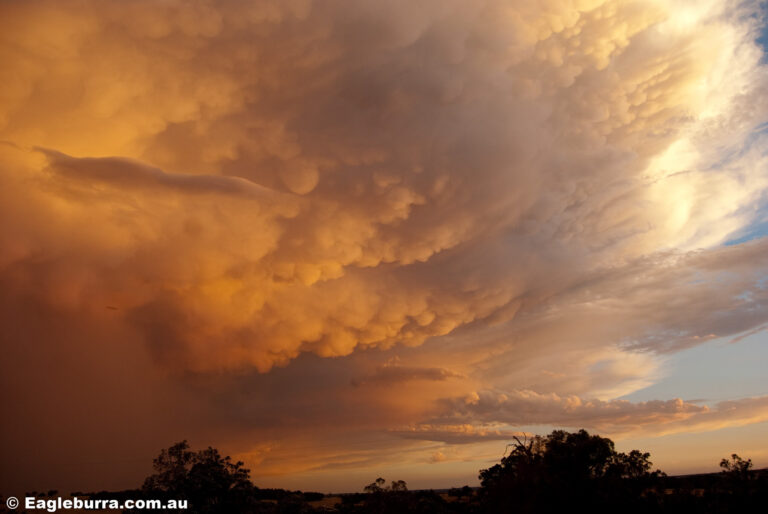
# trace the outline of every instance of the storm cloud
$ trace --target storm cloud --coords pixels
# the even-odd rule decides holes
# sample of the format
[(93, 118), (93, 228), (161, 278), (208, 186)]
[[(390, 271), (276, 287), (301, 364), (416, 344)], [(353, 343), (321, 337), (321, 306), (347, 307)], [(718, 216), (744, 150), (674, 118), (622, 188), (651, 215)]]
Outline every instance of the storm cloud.
[[(52, 384), (67, 380), (71, 367), (127, 366), (140, 389), (114, 385), (113, 401), (133, 401), (164, 428), (139, 436), (152, 451), (181, 424), (161, 413), (178, 404), (193, 434), (249, 456), (278, 474), (358, 461), (341, 456), (344, 445), (376, 439), (358, 462), (407, 449), (414, 440), (504, 439), (522, 424), (581, 425), (614, 432), (665, 433), (666, 428), (750, 423), (766, 419), (763, 398), (710, 408), (674, 398), (635, 403), (616, 398), (651, 383), (658, 374), (658, 356), (763, 328), (768, 317), (766, 239), (730, 245), (764, 216), (768, 186), (766, 70), (755, 38), (761, 12), (755, 4), (720, 2), (583, 0), (525, 1), (201, 1), (65, 2), (38, 0), (0, 5), (0, 255), (0, 284), (12, 329), (3, 337), (4, 381), (3, 403), (19, 407), (30, 401), (53, 405), (63, 400)], [(107, 357), (63, 360), (38, 381), (19, 386), (23, 373), (8, 366), (34, 367), (38, 356), (60, 352)], [(28, 412), (16, 428), (3, 428), (3, 451), (21, 461), (25, 445), (11, 444), (37, 416)], [(105, 431), (117, 435), (119, 414), (110, 406), (99, 415)], [(74, 381), (66, 398), (94, 398), (86, 382)], [(314, 457), (299, 456), (287, 441), (316, 448)], [(147, 386), (174, 392), (152, 399)], [(77, 422), (64, 432), (78, 434)]]

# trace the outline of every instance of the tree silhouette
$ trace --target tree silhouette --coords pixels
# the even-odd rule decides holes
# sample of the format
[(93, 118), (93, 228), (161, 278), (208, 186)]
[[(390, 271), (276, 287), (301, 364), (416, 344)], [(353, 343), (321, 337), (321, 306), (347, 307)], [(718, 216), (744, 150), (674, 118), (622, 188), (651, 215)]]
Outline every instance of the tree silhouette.
[(383, 486), (386, 482), (385, 478), (379, 477), (373, 482), (364, 487), (364, 491), (367, 493), (372, 494), (388, 492), (404, 492), (408, 490), (406, 482), (402, 480), (392, 481), (390, 486)]
[(651, 473), (650, 454), (634, 450), (628, 454), (616, 452), (613, 443), (610, 439), (590, 434), (584, 430), (573, 433), (557, 430), (546, 436), (536, 436), (531, 439), (516, 438), (509, 455), (503, 457), (500, 463), (480, 471), (481, 491), (486, 509), (491, 512), (514, 510), (522, 512), (554, 512), (567, 508), (574, 503), (596, 507), (638, 500), (653, 479), (663, 475), (658, 471)]
[(665, 476), (665, 474), (659, 470), (650, 473), (652, 465), (650, 459), (650, 453), (646, 452), (644, 453), (637, 450), (631, 450), (628, 454), (622, 453), (615, 453), (612, 457), (606, 473), (608, 476), (625, 479), (643, 479), (653, 477)]
[(739, 455), (735, 453), (731, 455), (731, 460), (725, 459), (721, 459), (720, 466), (722, 469), (722, 473), (726, 474), (733, 478), (741, 480), (748, 480), (750, 476), (750, 470), (752, 467), (752, 459), (743, 460)]
[(390, 491), (396, 492), (401, 491), (399, 492), (407, 491), (407, 486), (405, 481), (401, 480), (396, 480), (398, 481), (393, 481), (391, 482)]
[[(469, 487), (450, 489), (447, 495), (425, 490), (409, 491), (403, 480), (387, 481), (380, 477), (364, 487), (365, 493), (344, 494), (334, 508), (341, 514), (470, 514), (515, 512), (560, 513), (578, 508), (589, 512), (656, 513), (702, 512), (721, 513), (762, 511), (768, 502), (768, 470), (752, 470), (752, 461), (734, 454), (720, 463), (723, 472), (670, 477), (657, 470), (653, 472), (649, 453), (633, 450), (627, 453), (616, 452), (612, 440), (582, 430), (573, 433), (557, 430), (546, 436), (516, 437), (498, 464), (480, 471), (481, 488), (476, 491)], [(71, 493), (93, 499), (132, 499), (187, 500), (188, 506), (184, 513), (304, 514), (327, 511), (327, 505), (313, 506), (308, 502), (324, 498), (324, 494), (278, 489), (259, 489), (251, 483), (248, 469), (211, 447), (193, 452), (185, 440), (162, 450), (153, 461), (154, 473), (145, 479), (142, 489), (113, 492)], [(28, 496), (51, 497), (56, 491), (45, 493), (27, 493)], [(175, 512), (169, 508), (154, 512)]]
[(216, 449), (211, 447), (197, 452), (191, 451), (186, 440), (162, 450), (160, 454), (153, 462), (154, 473), (145, 480), (142, 491), (169, 498), (188, 500), (190, 509), (186, 512), (213, 513), (242, 511), (253, 502), (255, 488), (249, 478), (249, 470), (243, 467), (243, 462), (233, 462), (229, 456), (222, 457)]
[(373, 482), (365, 486), (364, 489), (365, 492), (370, 494), (377, 493), (384, 491), (384, 485), (386, 482), (385, 478), (379, 477)]
[(386, 486), (386, 480), (380, 477), (364, 487), (365, 494), (351, 496), (346, 503), (337, 505), (341, 512), (348, 513), (356, 512), (379, 514), (389, 514), (430, 513), (439, 514), (444, 511), (445, 501), (438, 495), (431, 491), (418, 491), (414, 492), (408, 491), (406, 482), (402, 480), (391, 481), (390, 485)]

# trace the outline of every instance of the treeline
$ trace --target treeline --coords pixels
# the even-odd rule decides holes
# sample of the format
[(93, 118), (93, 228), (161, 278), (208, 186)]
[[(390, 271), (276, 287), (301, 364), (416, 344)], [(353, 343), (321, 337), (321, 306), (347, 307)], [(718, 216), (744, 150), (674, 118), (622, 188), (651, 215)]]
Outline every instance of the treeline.
[[(576, 509), (594, 512), (650, 513), (696, 512), (719, 513), (762, 511), (768, 503), (768, 470), (752, 470), (752, 462), (734, 455), (720, 462), (721, 473), (673, 477), (653, 469), (649, 454), (635, 450), (628, 453), (617, 452), (611, 440), (581, 430), (573, 433), (557, 430), (548, 435), (514, 440), (499, 463), (479, 472), (480, 488), (455, 488), (445, 491), (409, 491), (405, 482), (398, 480), (387, 483), (382, 477), (363, 487), (364, 492), (328, 497), (320, 493), (257, 488), (251, 481), (249, 471), (243, 464), (222, 456), (213, 448), (192, 452), (185, 440), (166, 449), (153, 461), (154, 473), (146, 479), (140, 489), (119, 492), (71, 493), (75, 496), (120, 500), (135, 499), (187, 500), (189, 509), (178, 512), (206, 514), (231, 513), (266, 513), (270, 514), (327, 512), (384, 514), (389, 513), (562, 513)], [(174, 510), (163, 509), (164, 514)]]
[[(324, 493), (295, 491), (271, 488), (260, 488), (251, 483), (249, 470), (245, 468), (243, 462), (233, 462), (230, 456), (222, 456), (217, 449), (210, 447), (204, 450), (192, 451), (186, 440), (161, 451), (160, 455), (153, 460), (154, 473), (146, 478), (141, 488), (117, 493), (105, 492), (87, 494), (88, 498), (102, 499), (135, 500), (139, 499), (168, 501), (173, 500), (187, 500), (188, 508), (177, 512), (190, 514), (249, 513), (293, 513), (316, 512), (308, 503), (325, 498)], [(163, 509), (156, 512), (173, 513), (173, 509)], [(155, 511), (143, 509), (142, 513)]]
[(675, 477), (670, 477), (661, 471), (652, 469), (650, 454), (634, 450), (628, 453), (617, 452), (611, 440), (581, 430), (577, 432), (555, 431), (547, 436), (537, 436), (530, 439), (516, 439), (507, 455), (496, 465), (480, 471), (481, 486), (477, 488), (453, 488), (445, 495), (426, 492), (409, 493), (402, 488), (366, 486), (367, 494), (352, 496), (338, 506), (338, 511), (350, 513), (561, 513), (575, 510), (599, 513), (722, 513), (764, 511), (768, 500), (768, 470), (752, 471), (752, 460), (744, 460), (735, 454), (720, 462), (721, 473)]
[(582, 431), (574, 433), (555, 431), (545, 437), (537, 436), (529, 440), (516, 440), (510, 452), (499, 464), (480, 472), (481, 485), (475, 504), (476, 509), (467, 512), (562, 512), (577, 506), (596, 512), (705, 512), (709, 513), (738, 512), (765, 505), (768, 489), (768, 474), (751, 471), (752, 462), (735, 455), (721, 461), (722, 473), (689, 477), (669, 477), (660, 470), (652, 470), (650, 454), (634, 450), (628, 453), (616, 453), (612, 440)]

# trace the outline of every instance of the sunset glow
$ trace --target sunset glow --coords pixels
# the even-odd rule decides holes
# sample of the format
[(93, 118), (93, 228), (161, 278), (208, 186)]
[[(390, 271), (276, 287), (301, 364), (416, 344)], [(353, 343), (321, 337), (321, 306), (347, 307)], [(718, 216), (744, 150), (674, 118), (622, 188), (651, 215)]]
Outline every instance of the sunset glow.
[(768, 467), (768, 70), (759, 40), (765, 29), (764, 2), (663, 0), (494, 0), (468, 1), (238, 0), (0, 1), (0, 312), (2, 319), (1, 489), (96, 490), (139, 486), (158, 450), (185, 438), (198, 447), (214, 446), (246, 463), (257, 486), (336, 491), (359, 490), (378, 476), (406, 480), (410, 488), (476, 485), (478, 469), (499, 460), (512, 435), (582, 427), (613, 439), (619, 448), (646, 447), (667, 473), (714, 471), (720, 458), (736, 451)]

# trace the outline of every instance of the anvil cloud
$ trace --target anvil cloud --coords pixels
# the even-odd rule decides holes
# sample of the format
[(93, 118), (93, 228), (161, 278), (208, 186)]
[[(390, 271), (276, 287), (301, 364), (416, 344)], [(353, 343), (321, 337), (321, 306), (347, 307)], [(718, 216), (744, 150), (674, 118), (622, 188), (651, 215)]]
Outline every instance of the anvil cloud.
[[(2, 452), (21, 462), (29, 445), (39, 444), (62, 461), (77, 459), (59, 445), (85, 445), (100, 456), (111, 438), (127, 438), (118, 405), (155, 424), (138, 432), (132, 444), (149, 456), (169, 439), (189, 436), (236, 451), (271, 473), (368, 466), (383, 455), (406, 455), (422, 442), (501, 438), (524, 424), (579, 425), (615, 433), (667, 433), (768, 420), (764, 397), (711, 408), (669, 397), (637, 404), (616, 398), (654, 382), (660, 355), (761, 329), (768, 318), (766, 239), (726, 246), (764, 216), (768, 186), (766, 69), (755, 41), (761, 11), (748, 2), (662, 0), (440, 1), (37, 1), (0, 4), (0, 285), (3, 301), (3, 403), (21, 412), (19, 422), (2, 428)], [(65, 422), (56, 438), (23, 406), (35, 402), (55, 411), (64, 400), (87, 405), (85, 417)], [(22, 484), (33, 481), (35, 470), (20, 463)], [(369, 447), (355, 458), (354, 443)]]

